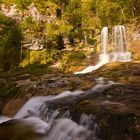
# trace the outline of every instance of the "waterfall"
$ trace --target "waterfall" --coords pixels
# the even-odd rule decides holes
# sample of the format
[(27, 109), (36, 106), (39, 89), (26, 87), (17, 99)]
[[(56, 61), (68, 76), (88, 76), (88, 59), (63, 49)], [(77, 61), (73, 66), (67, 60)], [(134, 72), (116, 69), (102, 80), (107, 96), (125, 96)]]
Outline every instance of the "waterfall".
[(113, 62), (119, 61), (120, 62), (126, 62), (131, 61), (131, 54), (132, 53), (128, 52), (128, 44), (126, 34), (126, 30), (124, 26), (115, 26), (114, 28), (113, 26), (112, 35), (112, 43), (113, 51), (110, 55), (110, 61)]
[(131, 54), (132, 53), (128, 52), (128, 44), (126, 34), (126, 28), (123, 26), (114, 26), (112, 29), (112, 48), (113, 48), (112, 52), (109, 52), (108, 34), (108, 27), (103, 27), (103, 28), (101, 32), (101, 54), (99, 56), (99, 62), (94, 66), (89, 66), (84, 69), (84, 70), (74, 73), (75, 74), (85, 74), (93, 71), (110, 62), (127, 62), (131, 61)]
[(113, 26), (112, 35), (112, 42), (114, 49), (115, 52), (121, 52), (122, 53), (126, 51), (127, 47), (126, 31), (126, 30), (124, 26), (115, 26), (114, 28)]
[(101, 32), (101, 42), (102, 50), (102, 54), (105, 54), (106, 56), (107, 52), (108, 40), (108, 28), (107, 27), (103, 27), (102, 31)]
[(99, 64), (101, 65), (105, 64), (109, 62), (108, 48), (108, 27), (103, 27), (103, 28), (101, 32), (101, 54), (99, 56)]
[(107, 49), (108, 47), (108, 27), (103, 27), (102, 31), (101, 32), (101, 54), (99, 56), (99, 60), (98, 64), (97, 64), (94, 66), (89, 66), (87, 67), (83, 70), (79, 72), (73, 73), (76, 74), (83, 74), (91, 72), (99, 68), (105, 64), (109, 62), (109, 57)]

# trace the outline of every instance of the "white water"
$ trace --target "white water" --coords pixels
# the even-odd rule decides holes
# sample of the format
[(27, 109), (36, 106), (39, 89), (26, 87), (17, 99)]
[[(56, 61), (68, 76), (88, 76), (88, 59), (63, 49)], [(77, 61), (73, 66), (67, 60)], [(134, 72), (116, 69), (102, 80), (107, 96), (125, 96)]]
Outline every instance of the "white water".
[[(70, 98), (70, 100), (72, 96), (81, 98), (82, 94), (86, 94), (86, 92), (80, 91), (75, 91), (73, 92), (69, 91), (65, 91), (58, 95), (45, 97), (46, 96), (35, 97), (31, 98), (19, 111), (15, 116), (14, 118), (9, 118), (1, 116), (0, 119), (0, 123), (4, 123), (7, 121), (14, 120), (14, 124), (16, 124), (16, 122), (21, 122), (21, 126), (22, 124), (26, 129), (27, 127), (27, 131), (33, 131), (33, 133), (43, 135), (37, 139), (35, 140), (99, 140), (96, 135), (99, 128), (95, 121), (96, 116), (91, 114), (88, 115), (83, 113), (80, 117), (78, 123), (74, 122), (71, 118), (72, 117), (68, 109), (67, 111), (62, 114), (62, 112), (58, 109), (50, 109), (48, 105), (49, 101), (53, 101), (53, 103), (54, 103), (60, 99), (60, 101), (66, 97), (66, 99)], [(94, 94), (95, 92), (99, 92), (101, 93), (112, 84), (115, 84), (112, 82), (108, 82), (103, 80), (105, 79), (101, 77), (95, 81), (99, 84), (93, 88), (91, 93), (88, 94)], [(9, 124), (12, 125), (12, 123)], [(21, 135), (20, 132), (19, 135)], [(18, 135), (18, 130), (17, 133)]]
[[(37, 112), (39, 112), (39, 110), (34, 109), (34, 107), (38, 108), (40, 107), (40, 103), (37, 101), (41, 101), (41, 97), (37, 97), (29, 100), (17, 114), (14, 118), (11, 118), (11, 120), (14, 120), (14, 124), (19, 122), (21, 122), (24, 127), (27, 127), (27, 134), (30, 130), (33, 133), (38, 134), (40, 135), (39, 139), (38, 137), (34, 140), (99, 140), (96, 136), (95, 132), (98, 127), (97, 124), (93, 124), (95, 130), (92, 131), (88, 129), (90, 126), (90, 124), (95, 116), (91, 115), (82, 114), (80, 121), (80, 124), (75, 123), (75, 122), (68, 118), (64, 118), (70, 113), (66, 112), (60, 118), (56, 119), (55, 117), (60, 114), (60, 112), (56, 110), (57, 111), (51, 111), (52, 113), (49, 117), (49, 119), (43, 120), (38, 116), (26, 116), (27, 112), (29, 112), (29, 110), (34, 110)], [(10, 120), (4, 117), (0, 117), (2, 118), (1, 123), (3, 123)], [(18, 130), (16, 133), (22, 137), (21, 133), (20, 135), (20, 129), (18, 134)], [(43, 104), (45, 103), (43, 99), (41, 103)], [(16, 118), (20, 116), (22, 117), (20, 118)], [(12, 125), (12, 123), (9, 124)], [(49, 116), (49, 111), (48, 114)]]
[(83, 70), (79, 72), (73, 73), (76, 74), (83, 74), (91, 72), (99, 68), (105, 64), (109, 62), (109, 56), (107, 52), (108, 42), (108, 28), (106, 27), (104, 27), (101, 32), (101, 42), (102, 46), (101, 53), (99, 56), (99, 60), (98, 64), (97, 64), (94, 66), (89, 66), (87, 67)]
[(37, 117), (34, 117), (30, 116), (30, 117), (23, 119), (20, 120), (24, 122), (24, 125), (29, 125), (29, 123), (31, 127), (32, 125), (33, 131), (34, 129), (36, 133), (42, 134), (46, 134), (47, 131), (51, 128), (51, 124), (44, 121)]
[(102, 54), (106, 55), (108, 51), (107, 49), (108, 43), (108, 27), (103, 27), (102, 31), (101, 32), (101, 44), (102, 48), (101, 53)]
[(128, 44), (126, 34), (126, 30), (124, 26), (115, 26), (114, 28), (113, 26), (112, 33), (112, 43), (113, 51), (109, 53), (108, 50), (109, 47), (108, 42), (108, 29), (107, 27), (103, 27), (102, 31), (101, 32), (101, 54), (99, 56), (99, 62), (94, 66), (89, 66), (84, 69), (84, 70), (74, 73), (75, 74), (85, 74), (93, 71), (96, 70), (102, 66), (110, 62), (117, 62), (115, 61), (123, 62), (127, 62), (131, 61), (131, 54), (132, 53), (128, 52)]
[(94, 66), (89, 66), (87, 67), (83, 70), (79, 72), (75, 72), (74, 74), (84, 74), (89, 73), (101, 67), (102, 66), (104, 65), (101, 63), (98, 64)]
[(21, 108), (19, 112), (18, 111), (14, 118), (17, 119), (22, 118), (26, 118), (31, 116), (38, 117), (40, 116), (40, 110), (39, 110), (42, 105), (43, 107), (43, 104), (47, 101), (55, 100), (56, 99), (60, 99), (65, 97), (76, 96), (81, 94), (85, 92), (81, 91), (75, 91), (73, 92), (69, 91), (65, 91), (60, 94), (55, 96), (49, 96), (45, 97), (45, 96), (34, 97), (30, 99), (30, 100), (26, 102), (24, 106)]
[(75, 92), (69, 91), (65, 91), (60, 94), (54, 97), (53, 99), (57, 99), (65, 97), (72, 96), (72, 95), (75, 96), (85, 93), (82, 91), (73, 91)]
[(12, 119), (9, 117), (4, 116), (0, 116), (0, 123), (6, 122), (10, 120)]
[(115, 26), (114, 28), (113, 26), (112, 35), (112, 43), (113, 51), (110, 55), (110, 61), (113, 62), (119, 61), (120, 62), (127, 62), (131, 61), (131, 54), (132, 53), (128, 52), (128, 43), (126, 35), (126, 30), (124, 26)]
[(72, 120), (68, 119), (59, 119), (61, 120), (57, 120), (52, 129), (49, 133), (47, 137), (43, 140), (87, 140), (87, 138), (89, 138), (94, 140), (98, 140), (96, 139), (94, 139), (93, 138), (91, 131), (82, 126), (75, 123)]
[(26, 102), (24, 106), (19, 110), (19, 113), (18, 111), (14, 118), (16, 119), (29, 117), (30, 116), (39, 117), (40, 114), (39, 113), (38, 109), (43, 105), (45, 101), (51, 98), (52, 97), (47, 97), (42, 96), (38, 97), (34, 97), (30, 99), (30, 100)]

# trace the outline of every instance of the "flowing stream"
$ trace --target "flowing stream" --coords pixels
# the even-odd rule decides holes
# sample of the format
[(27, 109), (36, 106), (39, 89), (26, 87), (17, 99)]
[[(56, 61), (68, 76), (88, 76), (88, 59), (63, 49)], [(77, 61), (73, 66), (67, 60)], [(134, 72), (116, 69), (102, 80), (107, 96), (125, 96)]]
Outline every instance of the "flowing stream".
[[(0, 140), (119, 140), (128, 140), (129, 136), (131, 136), (129, 132), (132, 128), (132, 125), (139, 121), (137, 119), (133, 114), (128, 113), (124, 113), (124, 115), (114, 114), (110, 113), (103, 109), (103, 108), (107, 107), (113, 107), (125, 110), (126, 108), (125, 104), (113, 100), (109, 100), (116, 92), (116, 98), (123, 95), (125, 91), (127, 93), (132, 92), (130, 87), (125, 90), (124, 84), (118, 83), (111, 81), (106, 80), (102, 77), (95, 80), (97, 84), (90, 90), (86, 91), (65, 91), (58, 95), (48, 96), (44, 96), (34, 97), (27, 101), (20, 110), (16, 113), (14, 117), (11, 118), (6, 116), (0, 116)], [(98, 102), (94, 105), (100, 106), (104, 111), (99, 111), (98, 113), (93, 109), (97, 108), (89, 108), (89, 114), (84, 109), (82, 112), (83, 107), (78, 106), (84, 104), (86, 105), (91, 99), (91, 103), (95, 102), (95, 98)], [(101, 99), (105, 96), (105, 100)], [(125, 120), (125, 125), (122, 124)]]
[[(75, 117), (72, 116), (77, 114), (71, 114), (69, 108), (75, 104), (85, 99), (93, 96), (97, 96), (101, 94), (105, 91), (110, 87), (119, 85), (111, 81), (105, 82), (103, 78), (100, 78), (96, 80), (98, 84), (92, 89), (86, 92), (84, 91), (76, 91), (72, 92), (70, 91), (66, 91), (58, 95), (54, 96), (44, 96), (34, 97), (25, 103), (21, 109), (17, 112), (13, 118), (10, 118), (5, 116), (1, 116), (0, 119), (0, 140), (17, 140), (21, 139), (23, 135), (27, 135), (22, 139), (28, 139), (32, 138), (34, 140), (89, 140), (99, 140), (97, 133), (100, 129), (99, 125), (95, 122), (96, 115), (82, 113), (74, 122), (75, 118)], [(9, 133), (10, 137), (9, 137), (5, 134)], [(8, 131), (13, 131), (13, 134), (12, 134)], [(14, 129), (9, 129), (12, 127)]]

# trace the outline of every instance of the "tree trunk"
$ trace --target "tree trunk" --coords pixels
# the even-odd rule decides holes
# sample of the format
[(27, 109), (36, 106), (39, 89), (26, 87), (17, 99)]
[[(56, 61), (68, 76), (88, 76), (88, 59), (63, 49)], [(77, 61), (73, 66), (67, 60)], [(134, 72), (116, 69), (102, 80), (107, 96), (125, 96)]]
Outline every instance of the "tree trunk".
[(97, 26), (99, 22), (99, 17), (98, 4), (98, 0), (96, 0), (96, 22)]

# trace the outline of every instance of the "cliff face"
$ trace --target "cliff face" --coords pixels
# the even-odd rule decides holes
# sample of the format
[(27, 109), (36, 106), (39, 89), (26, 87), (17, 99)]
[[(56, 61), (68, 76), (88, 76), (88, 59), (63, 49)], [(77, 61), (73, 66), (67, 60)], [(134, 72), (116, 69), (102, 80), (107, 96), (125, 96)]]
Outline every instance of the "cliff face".
[(140, 48), (139, 50), (140, 42), (140, 23), (139, 25), (140, 21), (140, 18), (139, 18), (132, 20), (131, 24), (126, 25), (129, 27), (127, 27), (128, 29), (129, 46), (131, 47), (129, 47), (133, 54), (133, 59), (135, 60), (139, 60), (140, 58)]
[[(36, 7), (34, 3), (30, 3), (32, 4), (28, 5), (27, 9), (25, 10), (24, 11), (19, 9), (15, 4), (12, 4), (8, 7), (7, 7), (3, 4), (1, 4), (1, 10), (0, 8), (1, 13), (5, 15), (7, 17), (14, 20), (18, 23), (21, 28), (23, 36), (23, 47), (31, 47), (31, 50), (37, 50), (42, 49), (43, 45), (44, 47), (43, 41), (44, 41), (42, 36), (44, 35), (43, 31), (45, 32), (46, 30), (45, 25), (55, 21), (56, 19), (56, 9), (52, 6), (47, 7), (43, 10), (47, 11), (44, 13), (40, 11), (40, 9)], [(48, 13), (51, 11), (52, 11), (50, 15), (46, 13)]]
[[(31, 64), (37, 61), (37, 63), (45, 64), (50, 62), (54, 60), (53, 59), (50, 52), (49, 51), (47, 55), (45, 50), (48, 49), (55, 49), (55, 47), (61, 49), (61, 43), (63, 49), (63, 42), (61, 38), (60, 39), (61, 35), (58, 33), (57, 29), (59, 25), (56, 25), (58, 22), (57, 12), (59, 8), (55, 3), (47, 3), (43, 8), (35, 5), (34, 3), (30, 3), (26, 8), (19, 8), (17, 5), (8, 3), (10, 5), (0, 4), (0, 38), (1, 50), (0, 59), (2, 60), (0, 64), (0, 69), (4, 70), (8, 70), (11, 69), (12, 65), (13, 65), (13, 68), (19, 66), (25, 66), (31, 63)], [(19, 57), (15, 59), (18, 63), (16, 66), (10, 63), (14, 62), (9, 60), (13, 58), (13, 57), (18, 55)], [(11, 57), (8, 59), (6, 55), (10, 54)], [(11, 47), (12, 46), (14, 52), (10, 51)], [(17, 30), (19, 31), (17, 35), (17, 33), (16, 29)], [(38, 51), (39, 53), (34, 52), (34, 51)], [(48, 58), (49, 58), (49, 60), (44, 60)], [(8, 54), (5, 52), (9, 52)], [(30, 57), (31, 55), (31, 59), (30, 61)], [(16, 51), (19, 50), (18, 52)], [(49, 56), (47, 57), (48, 54)], [(6, 57), (7, 59), (4, 58)]]

